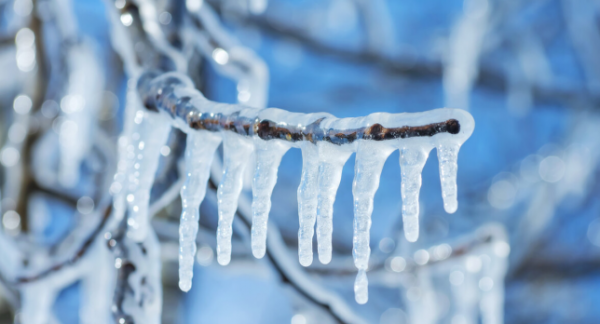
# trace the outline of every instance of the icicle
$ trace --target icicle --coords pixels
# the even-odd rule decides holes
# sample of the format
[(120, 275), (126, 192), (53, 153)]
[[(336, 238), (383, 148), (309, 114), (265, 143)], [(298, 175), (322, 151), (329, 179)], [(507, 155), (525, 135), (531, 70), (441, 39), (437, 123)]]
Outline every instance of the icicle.
[(179, 233), (180, 234), (179, 265), (179, 285), (180, 289), (187, 292), (191, 287), (191, 282), (193, 275), (193, 268), (196, 251), (196, 245), (195, 241), (198, 230), (200, 214), (199, 209), (201, 203), (205, 196), (207, 184), (210, 174), (210, 168), (215, 152), (221, 141), (221, 137), (205, 132), (197, 132), (195, 131), (188, 134), (185, 154), (186, 172), (186, 180), (184, 185), (181, 190), (182, 210)]
[(333, 207), (336, 195), (341, 179), (342, 171), (345, 164), (353, 152), (347, 148), (343, 149), (338, 146), (325, 142), (317, 143), (319, 160), (317, 222), (317, 235), (319, 259), (321, 263), (326, 264), (330, 262), (332, 257)]
[(410, 242), (414, 242), (418, 239), (419, 233), (419, 195), (421, 184), (421, 173), (429, 155), (431, 148), (425, 148), (425, 146), (408, 146), (400, 150), (401, 182), (402, 208), (402, 214), (405, 237)]
[(457, 187), (456, 180), (458, 164), (457, 163), (458, 155), (460, 144), (451, 142), (448, 141), (438, 144), (437, 148), (439, 164), (439, 168), (442, 191), (442, 195), (444, 203), (444, 209), (449, 213), (453, 213), (458, 209), (457, 194)]
[(128, 236), (137, 241), (142, 241), (146, 237), (149, 218), (148, 212), (150, 193), (158, 166), (160, 154), (160, 150), (166, 143), (171, 127), (170, 123), (166, 122), (163, 117), (156, 113), (142, 110), (137, 110), (134, 120), (135, 126), (127, 152), (129, 155), (133, 154), (134, 161), (133, 167), (130, 171), (129, 176), (128, 193), (126, 197), (128, 205)]
[(318, 153), (317, 146), (309, 142), (302, 146), (302, 155), (303, 165), (302, 169), (301, 182), (297, 192), (298, 203), (299, 223), (298, 243), (300, 265), (309, 266), (312, 262), (313, 258), (312, 243), (317, 212), (318, 182)]
[(218, 213), (219, 215), (217, 233), (217, 259), (220, 265), (226, 265), (230, 263), (231, 254), (232, 222), (238, 206), (238, 199), (242, 189), (243, 181), (243, 177), (247, 163), (246, 159), (252, 153), (253, 149), (252, 142), (237, 135), (229, 132), (223, 132), (224, 169), (223, 174), (218, 190)]
[[(368, 268), (368, 264), (370, 253), (370, 238), (371, 216), (373, 209), (373, 200), (379, 185), (380, 176), (385, 162), (388, 156), (392, 153), (394, 149), (383, 143), (360, 141), (357, 149), (355, 169), (355, 176), (353, 184), (354, 208), (354, 221), (353, 254), (355, 265), (359, 271), (357, 278), (357, 282), (364, 282), (359, 277), (364, 274), (360, 270), (366, 271)], [(361, 289), (361, 295), (354, 295), (357, 303), (364, 304), (368, 299), (368, 295), (362, 293)]]
[(283, 155), (289, 150), (290, 146), (283, 142), (275, 140), (265, 141), (259, 138), (255, 137), (254, 141), (256, 156), (256, 166), (252, 189), (253, 193), (252, 209), (253, 213), (251, 236), (252, 253), (257, 258), (261, 258), (265, 255), (266, 249), (267, 223), (269, 213), (271, 206), (271, 195), (277, 180), (277, 172)]

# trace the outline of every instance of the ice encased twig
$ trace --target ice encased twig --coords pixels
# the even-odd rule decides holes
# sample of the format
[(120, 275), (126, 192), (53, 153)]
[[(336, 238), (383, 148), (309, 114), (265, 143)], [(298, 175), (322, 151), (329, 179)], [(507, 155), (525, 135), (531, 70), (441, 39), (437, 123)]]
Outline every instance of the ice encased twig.
[[(473, 117), (465, 111), (445, 108), (414, 114), (393, 114), (377, 113), (364, 117), (339, 119), (327, 114), (299, 114), (273, 108), (261, 110), (238, 105), (217, 104), (209, 101), (192, 88), (188, 77), (175, 73), (167, 73), (157, 77), (148, 73), (139, 80), (138, 91), (147, 109), (163, 111), (173, 119), (173, 124), (188, 133), (208, 134), (221, 138), (227, 138), (228, 145), (248, 144), (245, 153), (255, 151), (257, 161), (253, 180), (252, 225), (252, 250), (255, 257), (262, 258), (266, 253), (267, 224), (271, 203), (271, 197), (277, 178), (277, 171), (283, 155), (292, 147), (301, 148), (303, 157), (303, 172), (298, 194), (300, 227), (299, 232), (299, 260), (305, 267), (312, 263), (312, 239), (316, 220), (321, 262), (328, 263), (331, 258), (332, 209), (343, 166), (352, 152), (357, 152), (354, 185), (354, 250), (355, 264), (359, 271), (356, 283), (357, 301), (364, 304), (368, 298), (366, 272), (368, 268), (371, 218), (374, 196), (379, 184), (379, 178), (384, 164), (392, 151), (401, 150), (403, 212), (408, 240), (415, 241), (418, 236), (418, 198), (422, 170), (431, 149), (436, 146), (440, 162), (440, 174), (445, 210), (453, 213), (457, 207), (456, 177), (458, 150), (471, 134), (474, 127)], [(219, 191), (220, 200), (219, 205), (219, 262), (226, 265), (229, 261), (231, 232), (230, 228), (242, 179), (236, 181), (231, 178), (240, 176), (242, 167), (232, 161), (241, 157), (228, 148), (226, 169)], [(191, 279), (194, 250), (189, 246), (182, 246), (187, 261), (182, 263), (181, 273), (186, 280)], [(196, 231), (191, 231), (183, 242), (192, 242)], [(238, 144), (232, 142), (232, 136), (242, 139)], [(188, 150), (200, 150), (189, 145)], [(190, 288), (185, 283), (182, 288)]]
[(87, 155), (90, 149), (93, 135), (96, 128), (95, 118), (100, 109), (102, 89), (104, 85), (104, 75), (91, 47), (85, 43), (72, 46), (68, 52), (68, 65), (70, 72), (67, 91), (61, 102), (62, 115), (63, 119), (59, 131), (60, 155), (60, 161), (58, 173), (58, 180), (61, 185), (68, 188), (72, 188), (79, 182), (81, 163)]

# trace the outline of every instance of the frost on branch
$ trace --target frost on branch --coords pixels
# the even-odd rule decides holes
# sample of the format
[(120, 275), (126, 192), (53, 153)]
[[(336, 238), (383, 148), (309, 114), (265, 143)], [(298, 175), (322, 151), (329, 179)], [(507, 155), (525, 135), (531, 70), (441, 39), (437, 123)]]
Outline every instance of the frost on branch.
[(443, 108), (422, 113), (406, 114), (375, 113), (365, 117), (339, 119), (327, 113), (308, 114), (292, 113), (277, 108), (261, 109), (211, 102), (196, 91), (188, 78), (178, 73), (144, 73), (138, 83), (138, 93), (147, 111), (139, 110), (133, 120), (134, 147), (136, 160), (131, 164), (134, 170), (127, 197), (129, 216), (128, 222), (130, 237), (142, 241), (148, 220), (147, 199), (159, 155), (158, 148), (165, 143), (171, 124), (188, 134), (186, 153), (186, 181), (181, 191), (183, 207), (180, 226), (180, 288), (185, 291), (190, 290), (196, 245), (195, 238), (198, 231), (199, 206), (204, 197), (213, 155), (222, 141), (224, 146), (224, 175), (219, 186), (218, 261), (225, 266), (230, 260), (231, 225), (241, 190), (244, 156), (254, 151), (257, 159), (254, 175), (252, 208), (253, 220), (251, 238), (254, 257), (261, 258), (265, 255), (268, 216), (271, 206), (271, 194), (277, 180), (277, 172), (282, 156), (292, 147), (302, 149), (303, 169), (298, 195), (300, 225), (299, 238), (299, 257), (302, 265), (307, 266), (312, 263), (312, 239), (316, 222), (320, 261), (327, 264), (331, 259), (331, 242), (333, 205), (343, 166), (352, 153), (356, 152), (355, 180), (353, 184), (354, 206), (354, 262), (359, 271), (355, 285), (356, 301), (364, 304), (368, 299), (366, 272), (370, 255), (369, 236), (373, 203), (383, 165), (393, 151), (401, 149), (400, 162), (402, 177), (403, 217), (406, 239), (415, 242), (418, 237), (418, 201), (422, 168), (431, 150), (437, 147), (444, 205), (447, 212), (452, 213), (457, 209), (456, 177), (458, 150), (473, 132), (474, 120), (466, 111)]

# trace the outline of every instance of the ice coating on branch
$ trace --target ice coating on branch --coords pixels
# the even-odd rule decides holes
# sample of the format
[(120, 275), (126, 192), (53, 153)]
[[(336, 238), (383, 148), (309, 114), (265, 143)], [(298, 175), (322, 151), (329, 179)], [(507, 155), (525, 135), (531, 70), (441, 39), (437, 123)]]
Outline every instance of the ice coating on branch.
[(433, 282), (432, 271), (427, 267), (417, 269), (411, 284), (413, 286), (406, 291), (406, 301), (409, 318), (409, 323), (414, 324), (431, 324), (439, 322), (439, 302), (436, 298)]
[[(415, 266), (414, 274), (418, 280), (407, 285), (407, 293), (408, 311), (411, 323), (436, 323), (446, 317), (452, 322), (467, 323), (498, 324), (503, 323), (504, 285), (504, 278), (506, 274), (508, 257), (510, 249), (504, 227), (499, 224), (489, 224), (480, 228), (474, 233), (455, 242), (451, 246), (447, 244), (430, 247), (427, 251), (433, 251), (427, 264)], [(445, 311), (439, 312), (439, 296), (449, 296), (449, 308)], [(441, 254), (437, 252), (444, 245), (449, 250), (448, 254)]]
[[(213, 65), (218, 72), (237, 81), (238, 102), (256, 108), (265, 108), (268, 96), (269, 71), (264, 61), (249, 48), (243, 46), (222, 27), (219, 18), (210, 5), (204, 4), (192, 13), (202, 26), (196, 32), (188, 31), (184, 34)], [(266, 4), (266, 0), (250, 0), (251, 3), (258, 2)]]
[[(299, 260), (305, 267), (312, 263), (312, 240), (316, 221), (321, 263), (328, 263), (331, 259), (331, 243), (333, 206), (343, 166), (353, 152), (357, 153), (353, 187), (354, 203), (354, 228), (353, 249), (354, 261), (359, 273), (356, 283), (357, 302), (366, 302), (368, 298), (366, 274), (370, 253), (370, 230), (374, 196), (377, 190), (382, 169), (389, 155), (396, 150), (401, 150), (403, 213), (407, 238), (414, 242), (418, 236), (418, 200), (422, 170), (431, 149), (435, 146), (438, 150), (444, 206), (449, 213), (457, 209), (456, 177), (458, 150), (471, 134), (474, 127), (473, 117), (465, 111), (445, 108), (414, 114), (403, 113), (399, 114), (376, 113), (365, 117), (339, 119), (326, 113), (314, 114), (291, 113), (277, 108), (255, 109), (239, 105), (217, 104), (205, 99), (202, 94), (194, 90), (188, 78), (176, 73), (167, 73), (158, 77), (148, 72), (138, 81), (138, 92), (146, 108), (162, 112), (164, 117), (173, 119), (173, 125), (190, 134), (203, 134), (215, 137), (209, 158), (203, 148), (189, 145), (187, 149), (203, 160), (207, 178), (213, 153), (222, 137), (225, 141), (225, 170), (219, 189), (218, 261), (226, 265), (230, 260), (231, 225), (242, 182), (243, 166), (238, 161), (253, 151), (256, 155), (256, 165), (252, 187), (253, 191), (251, 244), (254, 256), (261, 259), (266, 253), (267, 225), (271, 203), (271, 195), (277, 180), (277, 172), (283, 155), (292, 147), (302, 149), (303, 167), (301, 183), (298, 189), (299, 231)], [(192, 273), (194, 245), (198, 217), (191, 217), (195, 222), (189, 224), (188, 238), (181, 240), (182, 259), (180, 274), (182, 289), (189, 290)], [(196, 201), (190, 215), (196, 214), (200, 202)], [(204, 178), (202, 189), (207, 186)]]
[(134, 147), (130, 147), (131, 138), (135, 127), (134, 117), (141, 104), (134, 88), (128, 84), (124, 117), (125, 120), (122, 133), (117, 142), (118, 148), (118, 156), (117, 169), (110, 188), (110, 192), (113, 196), (113, 205), (116, 217), (119, 221), (125, 215), (126, 207), (126, 199), (128, 184), (128, 177), (135, 161), (135, 155), (127, 152), (132, 151)]
[(342, 171), (345, 164), (353, 152), (347, 148), (341, 148), (330, 143), (322, 142), (317, 144), (319, 161), (318, 174), (318, 194), (317, 217), (317, 236), (319, 259), (321, 263), (327, 264), (331, 261), (332, 255), (333, 209), (335, 198), (341, 179)]
[(171, 129), (171, 125), (163, 119), (160, 115), (150, 111), (140, 109), (136, 111), (134, 119), (134, 127), (126, 153), (130, 158), (133, 157), (133, 164), (128, 176), (128, 193), (126, 197), (128, 208), (128, 236), (137, 241), (142, 241), (147, 236), (149, 217), (148, 212), (150, 193), (159, 162), (160, 150), (166, 143)]
[(104, 81), (104, 75), (91, 48), (85, 44), (78, 44), (71, 48), (68, 55), (68, 63), (70, 72), (67, 93), (62, 99), (60, 104), (63, 118), (60, 128), (59, 135), (60, 148), (59, 181), (61, 185), (70, 188), (75, 186), (79, 180), (81, 164), (90, 149), (91, 138), (95, 128), (95, 118), (102, 102), (101, 97)]
[(423, 146), (408, 146), (400, 149), (401, 184), (402, 206), (402, 215), (404, 231), (406, 239), (410, 242), (417, 241), (419, 234), (419, 195), (421, 184), (421, 173), (429, 155), (431, 148)]
[(198, 230), (200, 216), (199, 211), (200, 205), (205, 195), (213, 157), (221, 141), (221, 138), (207, 132), (189, 132), (187, 138), (185, 156), (186, 179), (181, 191), (182, 211), (179, 232), (179, 285), (180, 289), (187, 292), (191, 287), (191, 282), (193, 275), (193, 268), (196, 251), (196, 238)]
[(48, 282), (44, 282), (26, 286), (21, 289), (21, 297), (23, 306), (21, 310), (21, 319), (23, 323), (38, 324), (44, 324), (49, 322), (52, 323), (57, 321), (52, 311), (52, 307), (59, 291)]
[(483, 232), (494, 238), (486, 248), (485, 251), (487, 257), (483, 263), (481, 278), (479, 281), (479, 286), (482, 295), (479, 305), (483, 324), (500, 324), (504, 323), (504, 280), (508, 266), (508, 257), (510, 253), (510, 246), (507, 241), (507, 234), (502, 225), (497, 224), (493, 224), (483, 229)]
[(252, 153), (253, 149), (252, 142), (233, 133), (223, 132), (223, 151), (224, 156), (223, 161), (224, 167), (223, 176), (219, 185), (217, 194), (218, 200), (218, 213), (217, 244), (217, 259), (220, 265), (225, 265), (229, 264), (231, 256), (232, 223), (238, 206), (238, 199), (242, 189), (245, 170), (247, 163), (246, 159)]

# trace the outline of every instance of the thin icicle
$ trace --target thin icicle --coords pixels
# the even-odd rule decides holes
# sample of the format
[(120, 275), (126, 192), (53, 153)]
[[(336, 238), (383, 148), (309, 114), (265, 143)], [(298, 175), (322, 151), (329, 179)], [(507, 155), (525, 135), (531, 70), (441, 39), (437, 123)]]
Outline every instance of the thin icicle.
[(458, 209), (457, 194), (457, 187), (456, 180), (458, 164), (457, 163), (460, 144), (451, 142), (443, 142), (437, 146), (439, 165), (440, 178), (442, 190), (442, 195), (444, 203), (444, 209), (449, 213), (453, 213)]
[[(394, 149), (382, 143), (369, 143), (364, 141), (360, 141), (357, 149), (355, 169), (355, 176), (353, 184), (354, 208), (354, 221), (353, 254), (355, 265), (359, 271), (357, 278), (357, 282), (363, 282), (361, 276), (366, 276), (363, 271), (368, 270), (368, 263), (370, 255), (370, 238), (371, 216), (373, 209), (373, 200), (379, 185), (380, 177), (385, 161)], [(369, 297), (360, 290), (361, 294), (355, 294), (356, 303), (365, 304)]]
[(220, 265), (225, 265), (229, 264), (231, 256), (232, 223), (238, 206), (238, 199), (242, 189), (243, 183), (243, 177), (247, 163), (246, 159), (252, 153), (253, 149), (252, 142), (237, 135), (232, 133), (223, 133), (224, 168), (223, 175), (218, 190), (218, 213), (217, 244), (217, 259)]
[(419, 194), (421, 186), (421, 173), (429, 155), (431, 148), (426, 148), (423, 146), (410, 146), (403, 148), (400, 152), (401, 180), (402, 210), (403, 226), (406, 239), (410, 242), (417, 241), (419, 234)]
[(299, 250), (299, 258), (300, 264), (306, 267), (312, 263), (313, 257), (312, 242), (314, 234), (314, 229), (317, 213), (318, 183), (318, 151), (317, 146), (310, 142), (302, 146), (302, 155), (303, 165), (302, 169), (301, 182), (297, 192), (299, 220), (298, 246)]
[(283, 155), (289, 150), (290, 146), (283, 142), (274, 140), (266, 141), (255, 137), (254, 141), (256, 156), (256, 166), (252, 189), (253, 193), (253, 199), (252, 203), (253, 217), (251, 235), (252, 254), (257, 258), (261, 258), (265, 255), (266, 249), (267, 225), (268, 218), (271, 205), (271, 195), (277, 180), (277, 172)]
[(134, 120), (135, 126), (127, 152), (127, 154), (133, 157), (133, 165), (130, 171), (128, 181), (128, 193), (126, 197), (128, 205), (128, 236), (138, 242), (143, 241), (147, 234), (149, 218), (148, 211), (149, 205), (150, 193), (158, 166), (160, 154), (160, 149), (166, 144), (171, 127), (170, 123), (166, 122), (159, 114), (143, 110), (137, 110)]
[(180, 245), (179, 252), (179, 285), (180, 289), (187, 292), (191, 289), (196, 248), (195, 242), (198, 230), (200, 217), (199, 210), (200, 205), (204, 198), (206, 191), (207, 184), (210, 174), (210, 168), (215, 152), (221, 141), (221, 137), (205, 132), (189, 132), (187, 139), (185, 155), (186, 173), (186, 180), (181, 190), (182, 210), (179, 232), (179, 241)]
[(317, 143), (319, 160), (317, 222), (317, 235), (319, 259), (321, 263), (326, 264), (330, 262), (332, 257), (333, 207), (336, 195), (341, 179), (342, 171), (345, 164), (353, 152), (348, 149), (342, 149), (338, 146), (325, 142)]

